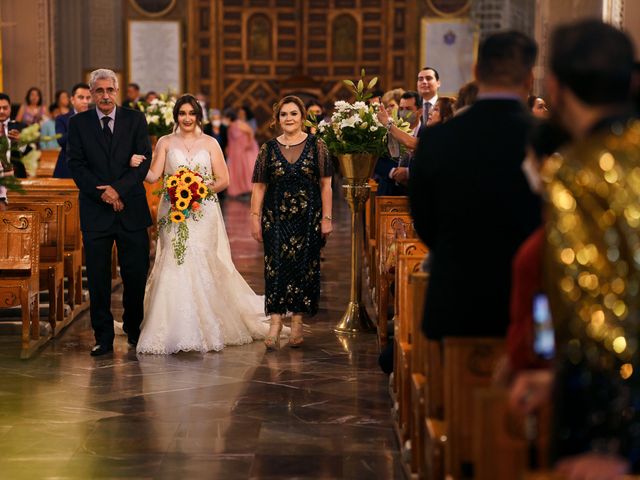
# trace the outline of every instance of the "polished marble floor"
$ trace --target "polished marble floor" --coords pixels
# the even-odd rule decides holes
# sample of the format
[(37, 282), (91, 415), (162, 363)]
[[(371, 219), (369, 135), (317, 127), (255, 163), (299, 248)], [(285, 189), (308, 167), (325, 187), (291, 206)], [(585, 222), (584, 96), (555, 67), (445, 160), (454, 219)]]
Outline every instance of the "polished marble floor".
[[(309, 322), (305, 345), (301, 350), (285, 349), (267, 354), (261, 342), (204, 355), (189, 353), (167, 356), (137, 356), (127, 345), (124, 337), (117, 337), (114, 354), (96, 359), (87, 354), (94, 341), (86, 313), (31, 361), (21, 361), (5, 351), (0, 352), (0, 479), (56, 479), (123, 478), (148, 479), (339, 479), (384, 479), (403, 478), (392, 426), (386, 376), (377, 369), (377, 349), (374, 335), (366, 334), (353, 338), (336, 336), (332, 331), (349, 297), (349, 222), (344, 200), (336, 198), (334, 234), (324, 252), (321, 312)], [(248, 236), (249, 203), (227, 200), (223, 207), (236, 266), (259, 293), (263, 290), (261, 248)], [(121, 314), (121, 293), (116, 291), (113, 298), (115, 315)]]

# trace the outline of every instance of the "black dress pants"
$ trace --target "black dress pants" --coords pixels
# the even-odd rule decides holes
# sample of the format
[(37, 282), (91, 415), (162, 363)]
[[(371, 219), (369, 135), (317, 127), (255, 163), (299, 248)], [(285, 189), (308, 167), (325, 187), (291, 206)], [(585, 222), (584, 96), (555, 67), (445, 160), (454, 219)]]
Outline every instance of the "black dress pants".
[(118, 218), (108, 230), (101, 232), (83, 232), (83, 241), (85, 252), (90, 302), (90, 315), (97, 345), (113, 345), (114, 333), (113, 316), (111, 312), (111, 263), (113, 244), (117, 246), (118, 261), (123, 282), (123, 327), (130, 340), (137, 341), (140, 333), (140, 325), (144, 316), (143, 302), (149, 265), (149, 241), (146, 227), (132, 232), (122, 228)]

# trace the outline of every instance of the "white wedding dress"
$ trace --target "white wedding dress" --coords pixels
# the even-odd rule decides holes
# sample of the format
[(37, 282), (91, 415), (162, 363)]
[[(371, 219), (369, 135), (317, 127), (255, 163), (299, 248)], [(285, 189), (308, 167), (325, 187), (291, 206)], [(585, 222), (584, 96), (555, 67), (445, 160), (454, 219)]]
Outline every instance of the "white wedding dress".
[[(202, 202), (202, 216), (197, 222), (187, 218), (189, 232), (183, 264), (179, 265), (175, 259), (171, 241), (177, 230), (174, 225), (160, 230), (155, 262), (147, 282), (144, 307), (145, 315), (137, 348), (137, 353), (169, 354), (181, 351), (220, 351), (227, 345), (240, 345), (264, 338), (269, 328), (264, 312), (264, 297), (256, 295), (236, 269), (232, 260), (229, 243), (219, 203), (212, 201)], [(207, 150), (199, 150), (190, 158), (180, 149), (173, 148), (168, 150), (164, 170), (165, 174), (173, 174), (181, 165), (193, 170), (197, 165), (203, 174), (211, 175), (211, 160)], [(170, 208), (169, 202), (162, 197), (159, 205), (158, 218), (164, 216)]]

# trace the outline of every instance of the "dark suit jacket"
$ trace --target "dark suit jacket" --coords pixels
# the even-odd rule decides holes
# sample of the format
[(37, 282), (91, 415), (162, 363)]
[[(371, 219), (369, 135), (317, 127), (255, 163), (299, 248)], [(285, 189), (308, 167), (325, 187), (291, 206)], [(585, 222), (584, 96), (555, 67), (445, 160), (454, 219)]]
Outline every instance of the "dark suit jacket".
[(55, 122), (55, 128), (56, 134), (62, 135), (57, 140), (57, 141), (61, 148), (53, 174), (53, 178), (72, 178), (71, 172), (68, 168), (66, 151), (67, 147), (68, 127), (70, 118), (75, 114), (75, 112), (72, 108), (68, 113), (56, 117)]
[(218, 142), (226, 159), (226, 149), (228, 141), (227, 140), (227, 126), (223, 125), (220, 126), (220, 131), (219, 135), (215, 135), (213, 131), (213, 127), (211, 123), (206, 123), (203, 128), (203, 133), (204, 133), (216, 139)]
[[(135, 230), (148, 227), (151, 223), (151, 218), (147, 203), (143, 181), (149, 169), (151, 160), (151, 147), (144, 113), (118, 107), (116, 112), (115, 127), (110, 147), (102, 130), (95, 108), (75, 115), (69, 121), (68, 140), (67, 149), (68, 165), (74, 180), (80, 191), (80, 205), (81, 227), (83, 231), (104, 231), (110, 228), (118, 216), (125, 230)], [(118, 213), (114, 212), (112, 206), (101, 200), (102, 191), (97, 189), (97, 185), (111, 185), (119, 194), (124, 204), (124, 210)], [(129, 162), (133, 154), (145, 155), (146, 159), (138, 168), (130, 167)]]
[(446, 336), (505, 336), (509, 320), (512, 259), (518, 247), (540, 224), (540, 199), (531, 192), (521, 169), (532, 119), (523, 104), (515, 100), (487, 100), (479, 101), (466, 112), (446, 123), (423, 130), (416, 157), (412, 163), (409, 189), (411, 208), (417, 232), (431, 250), (431, 274), (426, 298), (423, 330), (428, 337), (436, 339)]
[(378, 186), (376, 196), (398, 196), (407, 195), (408, 190), (405, 186), (397, 184), (393, 179), (389, 178), (389, 172), (394, 168), (398, 167), (398, 162), (394, 160), (388, 156), (383, 156), (378, 159), (375, 166), (373, 178), (378, 182)]

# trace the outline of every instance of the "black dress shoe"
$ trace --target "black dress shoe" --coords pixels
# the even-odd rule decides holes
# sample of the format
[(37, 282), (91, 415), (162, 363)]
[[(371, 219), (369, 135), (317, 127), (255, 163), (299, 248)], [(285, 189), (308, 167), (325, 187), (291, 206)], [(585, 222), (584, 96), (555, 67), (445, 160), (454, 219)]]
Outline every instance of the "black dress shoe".
[(111, 345), (95, 345), (92, 349), (90, 353), (91, 356), (100, 356), (108, 353), (113, 351), (113, 346)]
[(138, 340), (137, 338), (128, 338), (128, 341), (127, 341), (130, 346), (135, 347), (137, 346)]

